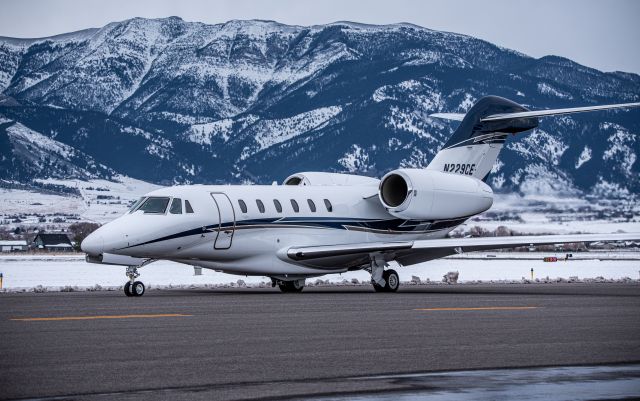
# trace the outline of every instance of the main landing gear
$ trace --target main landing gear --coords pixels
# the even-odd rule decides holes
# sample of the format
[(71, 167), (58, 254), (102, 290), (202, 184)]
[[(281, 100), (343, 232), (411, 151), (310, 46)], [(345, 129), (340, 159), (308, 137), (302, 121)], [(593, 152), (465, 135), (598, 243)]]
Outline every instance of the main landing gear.
[(272, 286), (278, 285), (281, 291), (285, 293), (297, 293), (301, 292), (304, 288), (305, 284), (305, 279), (292, 280), (288, 281), (279, 280), (272, 278)]
[(128, 266), (126, 270), (126, 274), (129, 280), (124, 286), (124, 291), (125, 295), (130, 296), (141, 296), (145, 293), (145, 288), (144, 284), (140, 281), (134, 280), (140, 276), (137, 266)]
[(367, 269), (371, 274), (371, 282), (373, 287), (376, 292), (395, 292), (398, 290), (400, 283), (399, 277), (396, 271), (392, 269), (385, 269), (388, 265), (381, 255), (376, 255), (371, 257), (371, 266)]

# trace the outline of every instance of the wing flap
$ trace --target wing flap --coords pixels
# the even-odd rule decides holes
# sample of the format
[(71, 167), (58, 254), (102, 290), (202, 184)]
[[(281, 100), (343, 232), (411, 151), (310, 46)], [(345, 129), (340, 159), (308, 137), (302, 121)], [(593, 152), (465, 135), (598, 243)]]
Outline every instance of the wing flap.
[(580, 234), (558, 235), (495, 237), (467, 238), (453, 238), (426, 240), (394, 242), (378, 242), (319, 246), (297, 247), (292, 247), (287, 250), (287, 258), (298, 262), (309, 261), (325, 258), (342, 257), (351, 255), (355, 256), (370, 253), (379, 252), (383, 253), (396, 252), (406, 255), (412, 254), (427, 253), (438, 255), (484, 250), (511, 248), (534, 245), (542, 245), (585, 242), (631, 241), (640, 240), (640, 233), (622, 233), (618, 234)]
[(287, 250), (287, 256), (291, 259), (297, 261), (340, 256), (377, 252), (385, 252), (411, 249), (414, 242), (373, 242), (371, 243), (364, 243), (337, 245), (316, 246), (302, 247), (292, 247)]

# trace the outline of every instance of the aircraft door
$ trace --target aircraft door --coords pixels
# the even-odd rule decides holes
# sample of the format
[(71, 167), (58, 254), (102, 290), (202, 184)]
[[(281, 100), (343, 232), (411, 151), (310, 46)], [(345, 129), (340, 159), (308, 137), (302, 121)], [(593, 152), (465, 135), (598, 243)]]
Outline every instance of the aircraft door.
[(219, 217), (218, 223), (219, 225), (218, 232), (214, 244), (214, 249), (229, 249), (232, 243), (235, 227), (235, 212), (231, 201), (227, 195), (223, 193), (211, 193), (213, 200), (217, 206)]

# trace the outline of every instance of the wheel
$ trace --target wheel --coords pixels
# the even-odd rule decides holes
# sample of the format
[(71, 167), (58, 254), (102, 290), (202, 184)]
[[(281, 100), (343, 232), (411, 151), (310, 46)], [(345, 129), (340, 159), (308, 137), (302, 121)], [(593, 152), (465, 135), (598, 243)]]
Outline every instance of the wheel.
[(304, 288), (304, 280), (292, 280), (294, 281), (289, 281), (279, 282), (278, 285), (281, 291), (284, 292), (301, 292)]
[(145, 291), (145, 287), (143, 283), (139, 281), (137, 281), (133, 283), (133, 284), (131, 292), (132, 292), (133, 296), (138, 296), (138, 297), (143, 295)]
[[(301, 292), (304, 288), (304, 281), (300, 280), (295, 280), (293, 281), (279, 282), (278, 285), (281, 291), (286, 293), (287, 292)], [(302, 281), (302, 283), (299, 282)]]
[(133, 294), (131, 291), (131, 284), (128, 280), (124, 285), (124, 291), (125, 295), (129, 297), (134, 295)]
[(396, 271), (392, 269), (389, 269), (384, 271), (383, 276), (386, 282), (385, 289), (386, 291), (391, 292), (396, 292), (398, 289), (400, 284), (399, 277)]

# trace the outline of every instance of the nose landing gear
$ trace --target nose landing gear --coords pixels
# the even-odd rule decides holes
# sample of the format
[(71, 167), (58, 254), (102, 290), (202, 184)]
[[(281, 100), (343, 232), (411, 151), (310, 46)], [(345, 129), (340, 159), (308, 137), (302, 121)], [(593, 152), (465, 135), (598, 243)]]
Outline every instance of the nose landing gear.
[(145, 288), (144, 284), (140, 281), (135, 281), (136, 278), (140, 276), (138, 270), (138, 266), (128, 266), (126, 270), (126, 274), (129, 280), (124, 286), (124, 292), (126, 296), (141, 296), (145, 293)]

